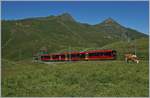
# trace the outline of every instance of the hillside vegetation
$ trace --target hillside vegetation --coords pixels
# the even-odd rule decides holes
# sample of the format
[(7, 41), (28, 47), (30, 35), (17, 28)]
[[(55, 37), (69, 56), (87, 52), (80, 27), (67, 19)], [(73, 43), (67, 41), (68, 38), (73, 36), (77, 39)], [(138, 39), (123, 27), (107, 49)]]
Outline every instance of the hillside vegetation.
[(105, 45), (120, 41), (129, 37), (131, 38), (129, 39), (137, 39), (143, 37), (148, 37), (148, 36), (135, 30), (127, 28), (123, 26), (122, 26), (114, 20), (110, 18), (107, 19), (100, 23), (96, 25), (92, 25), (80, 23), (76, 21), (72, 18), (72, 16), (67, 13), (64, 13), (64, 14), (56, 16), (52, 16), (37, 18), (26, 19), (20, 20), (6, 21), (2, 21), (2, 57), (6, 59), (13, 60), (17, 60), (15, 61), (31, 58), (33, 53), (37, 53), (42, 47), (47, 47), (47, 48), (50, 53), (66, 51), (70, 47), (74, 50), (79, 49), (77, 50), (88, 48), (99, 48)]
[(142, 38), (134, 40), (133, 40), (129, 42), (125, 41), (116, 42), (111, 44), (106, 45), (100, 49), (113, 49), (117, 51), (117, 58), (122, 60), (123, 58), (124, 60), (124, 54), (127, 53), (133, 53), (133, 55), (136, 51), (136, 55), (142, 60), (149, 60), (149, 39), (147, 38)]

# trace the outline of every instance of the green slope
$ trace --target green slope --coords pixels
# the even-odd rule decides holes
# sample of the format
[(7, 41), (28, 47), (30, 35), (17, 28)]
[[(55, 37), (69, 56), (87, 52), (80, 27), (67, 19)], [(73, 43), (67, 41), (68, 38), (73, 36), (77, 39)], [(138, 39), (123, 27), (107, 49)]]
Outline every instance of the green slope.
[[(112, 49), (116, 50), (118, 55), (118, 59), (122, 59), (124, 58), (124, 54), (127, 53), (135, 53), (135, 50), (137, 55), (137, 56), (141, 58), (139, 59), (143, 59), (148, 60), (149, 58), (149, 39), (147, 38), (141, 38), (139, 39), (133, 40), (129, 42), (125, 41), (116, 42), (111, 44), (106, 45), (103, 47), (101, 48), (104, 49)], [(137, 48), (134, 48), (135, 47)]]
[(144, 34), (131, 29), (126, 28), (122, 26), (118, 23), (111, 19), (112, 23), (107, 24), (109, 23), (106, 22), (111, 20), (109, 19), (106, 20), (100, 24), (96, 25), (91, 25), (80, 23), (74, 20), (69, 14), (65, 13), (64, 14), (56, 16), (52, 16), (36, 18), (27, 19), (11, 21), (2, 21), (2, 57), (6, 59), (15, 60), (20, 60), (33, 57), (32, 56), (33, 51), (34, 53), (38, 52), (39, 49), (43, 47), (47, 47), (49, 52), (56, 52), (68, 50), (68, 47), (70, 47), (74, 50), (78, 49), (102, 47), (103, 46), (126, 38), (126, 36), (131, 36), (131, 39), (136, 39), (142, 37), (146, 37), (148, 36)]

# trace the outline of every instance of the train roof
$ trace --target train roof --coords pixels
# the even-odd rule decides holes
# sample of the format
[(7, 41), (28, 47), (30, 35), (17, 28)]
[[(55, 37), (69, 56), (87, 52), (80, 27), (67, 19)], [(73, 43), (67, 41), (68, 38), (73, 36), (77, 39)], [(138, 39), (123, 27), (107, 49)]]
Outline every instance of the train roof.
[(108, 50), (104, 49), (106, 50), (93, 50), (85, 51), (89, 53), (92, 52), (110, 52), (114, 51), (110, 49)]
[(57, 53), (43, 54), (41, 55), (43, 56), (54, 55), (58, 55), (71, 54), (83, 54), (97, 52), (111, 52), (115, 50), (108, 49), (104, 49), (102, 50), (92, 50), (79, 52), (75, 51), (69, 52)]

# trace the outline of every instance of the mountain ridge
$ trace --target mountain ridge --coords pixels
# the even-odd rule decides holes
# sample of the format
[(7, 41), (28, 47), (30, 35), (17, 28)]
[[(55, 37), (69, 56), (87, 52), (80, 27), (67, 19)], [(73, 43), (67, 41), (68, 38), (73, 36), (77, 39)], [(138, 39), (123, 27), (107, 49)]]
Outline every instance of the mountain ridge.
[(130, 29), (127, 28), (123, 26), (119, 26), (117, 25), (121, 25), (113, 20), (107, 18), (106, 24), (110, 22), (107, 21), (111, 22), (108, 26), (104, 24), (94, 25), (85, 24), (78, 22), (70, 15), (66, 13), (65, 14), (61, 14), (57, 16), (51, 16), (39, 18), (33, 18), (21, 20), (11, 21), (2, 21), (2, 57), (6, 58), (7, 59), (12, 59), (17, 60), (32, 57), (32, 52), (38, 52), (41, 47), (46, 46), (49, 50), (50, 53), (53, 52), (63, 51), (61, 50), (67, 51), (68, 47), (72, 47), (72, 50), (75, 50), (94, 47), (101, 47), (107, 44), (109, 44), (117, 41), (131, 39), (137, 39), (143, 37), (148, 37), (148, 36), (140, 32)]
[[(60, 18), (60, 20), (69, 21), (67, 20), (72, 21), (82, 24), (85, 24), (91, 26), (97, 26), (103, 24), (109, 24), (109, 20), (111, 25), (111, 23), (113, 23), (118, 25), (124, 27), (131, 29), (133, 29), (131, 27), (127, 27), (118, 23), (116, 20), (111, 17), (106, 18), (98, 23), (94, 24), (86, 23), (75, 20), (73, 16), (69, 13), (67, 12), (66, 12), (56, 15), (55, 15), (41, 16), (43, 17), (39, 16), (35, 17), (22, 18), (22, 19), (8, 20), (1, 20), (4, 21), (18, 21), (33, 20), (49, 20), (49, 18), (56, 19), (56, 18)], [(135, 30), (139, 32), (141, 31), (139, 31), (135, 29), (133, 30)], [(145, 32), (141, 32), (141, 33), (145, 34)], [(64, 18), (66, 19), (63, 19)]]

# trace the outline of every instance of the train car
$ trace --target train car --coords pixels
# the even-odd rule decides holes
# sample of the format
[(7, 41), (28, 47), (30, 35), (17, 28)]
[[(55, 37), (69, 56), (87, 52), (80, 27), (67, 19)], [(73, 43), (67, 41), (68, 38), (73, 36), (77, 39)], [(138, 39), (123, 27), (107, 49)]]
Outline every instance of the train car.
[(51, 55), (47, 54), (43, 54), (41, 55), (40, 56), (40, 60), (43, 61), (51, 61)]
[(109, 60), (116, 59), (116, 51), (114, 50), (93, 50), (95, 51), (90, 51), (86, 52), (88, 53), (88, 57), (87, 60)]
[(64, 54), (51, 54), (52, 58), (51, 60), (54, 61), (65, 61), (66, 59), (66, 55)]
[(89, 60), (111, 60), (116, 59), (116, 51), (114, 50), (90, 50), (92, 51), (78, 52), (68, 52), (64, 53), (50, 54), (45, 54), (41, 55), (41, 60), (44, 61), (74, 61)]
[(72, 52), (68, 54), (67, 53), (67, 58), (70, 58), (67, 60), (71, 61), (69, 60), (73, 61), (76, 61), (81, 60), (80, 57), (81, 54), (78, 52)]

